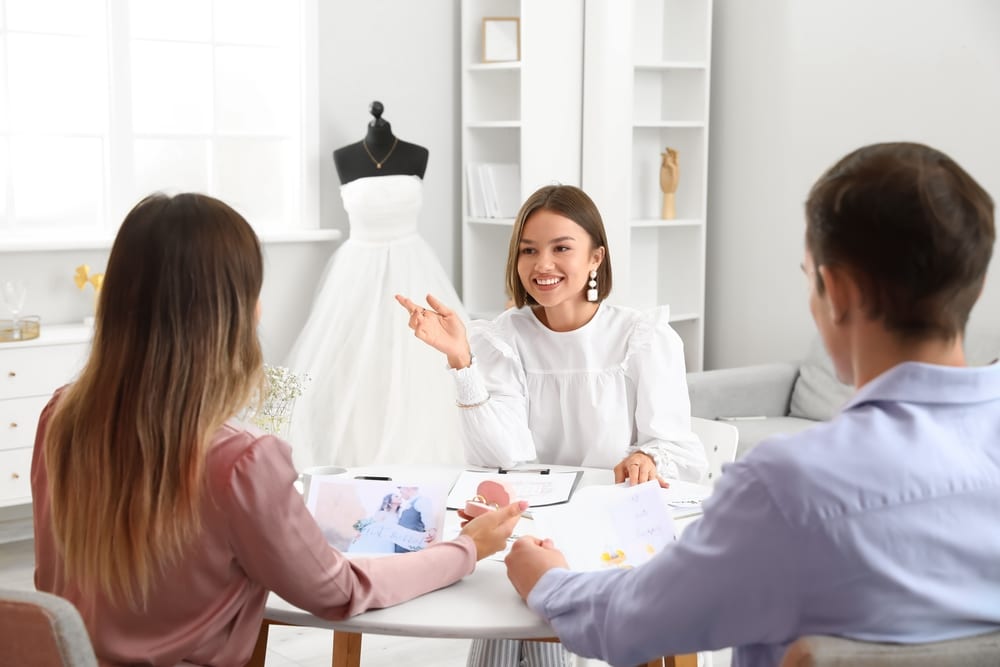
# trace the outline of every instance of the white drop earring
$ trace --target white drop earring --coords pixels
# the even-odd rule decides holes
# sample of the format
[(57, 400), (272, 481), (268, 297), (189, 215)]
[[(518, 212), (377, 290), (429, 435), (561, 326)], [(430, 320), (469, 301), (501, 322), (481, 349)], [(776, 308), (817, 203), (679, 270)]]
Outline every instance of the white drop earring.
[(590, 270), (590, 279), (588, 283), (589, 288), (586, 295), (587, 301), (592, 302), (598, 301), (598, 294), (596, 276), (597, 278), (597, 270)]

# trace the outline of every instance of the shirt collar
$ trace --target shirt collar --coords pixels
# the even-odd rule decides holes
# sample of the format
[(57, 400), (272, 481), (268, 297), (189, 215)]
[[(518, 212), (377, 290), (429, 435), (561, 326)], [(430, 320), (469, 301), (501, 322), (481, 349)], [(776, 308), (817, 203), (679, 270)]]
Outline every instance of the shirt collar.
[(886, 371), (862, 387), (844, 406), (844, 411), (869, 402), (886, 401), (949, 404), (962, 404), (996, 400), (1000, 397), (1000, 364), (977, 367), (953, 367), (911, 361), (899, 364)]

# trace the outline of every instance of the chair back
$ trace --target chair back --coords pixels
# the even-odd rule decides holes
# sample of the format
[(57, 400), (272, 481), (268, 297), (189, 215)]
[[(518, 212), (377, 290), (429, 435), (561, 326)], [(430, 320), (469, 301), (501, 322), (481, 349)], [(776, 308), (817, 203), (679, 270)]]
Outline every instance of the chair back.
[(25, 667), (97, 667), (97, 661), (84, 623), (76, 608), (67, 600), (45, 592), (4, 590), (0, 589), (0, 663)]
[(734, 462), (739, 440), (738, 428), (727, 422), (696, 417), (691, 417), (692, 429), (704, 445), (709, 466), (706, 483), (714, 484), (719, 478), (723, 464)]
[(994, 667), (1000, 664), (1000, 631), (972, 637), (939, 642), (916, 644), (894, 644), (867, 642), (836, 637), (815, 635), (801, 637), (790, 645), (783, 658), (780, 667), (937, 667), (941, 665), (952, 667)]

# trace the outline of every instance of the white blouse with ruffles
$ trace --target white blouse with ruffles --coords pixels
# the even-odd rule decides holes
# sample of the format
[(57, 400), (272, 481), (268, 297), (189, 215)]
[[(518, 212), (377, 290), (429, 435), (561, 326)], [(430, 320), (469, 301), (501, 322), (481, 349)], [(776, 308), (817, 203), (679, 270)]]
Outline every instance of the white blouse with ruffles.
[(528, 461), (566, 465), (611, 468), (636, 449), (653, 457), (661, 477), (698, 481), (708, 468), (704, 448), (692, 430), (682, 341), (668, 323), (669, 309), (666, 305), (647, 312), (602, 303), (593, 318), (584, 326), (569, 332), (553, 332), (539, 321), (530, 307), (505, 311), (493, 321), (472, 321), (468, 333), (474, 361), (470, 367), (452, 371), (457, 387), (460, 409), (466, 459), (472, 464), (505, 467)]

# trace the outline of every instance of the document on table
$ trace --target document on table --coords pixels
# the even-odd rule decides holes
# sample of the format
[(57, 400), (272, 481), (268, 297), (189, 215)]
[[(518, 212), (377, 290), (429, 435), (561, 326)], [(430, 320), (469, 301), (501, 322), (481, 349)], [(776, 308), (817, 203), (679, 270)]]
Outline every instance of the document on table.
[(549, 537), (566, 557), (571, 569), (581, 571), (620, 568), (628, 569), (642, 565), (669, 544), (676, 540), (676, 532), (668, 503), (656, 480), (637, 485), (589, 486), (576, 493), (572, 503), (549, 510), (536, 516), (539, 537)]
[(464, 470), (460, 474), (448, 495), (447, 504), (448, 509), (463, 509), (467, 501), (475, 497), (480, 483), (486, 480), (498, 480), (511, 484), (518, 499), (527, 500), (532, 508), (568, 502), (584, 471), (551, 471), (544, 474), (534, 471), (513, 469), (510, 473), (499, 474), (495, 468), (486, 470)]

